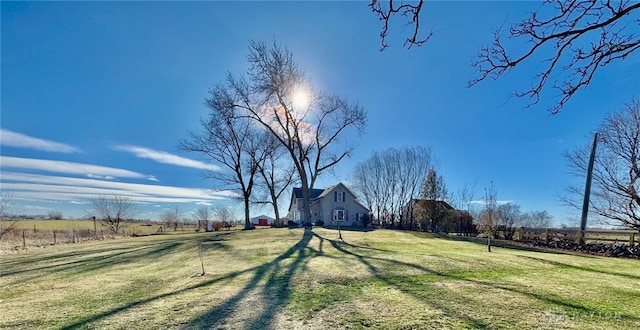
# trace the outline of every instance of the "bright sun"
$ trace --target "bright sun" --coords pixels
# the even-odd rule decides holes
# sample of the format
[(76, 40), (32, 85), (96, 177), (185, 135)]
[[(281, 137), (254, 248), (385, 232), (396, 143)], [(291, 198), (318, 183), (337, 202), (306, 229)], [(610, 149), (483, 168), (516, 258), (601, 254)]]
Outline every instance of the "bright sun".
[(309, 103), (309, 98), (306, 92), (301, 90), (297, 91), (296, 91), (293, 97), (293, 103), (294, 107), (299, 109), (307, 107)]

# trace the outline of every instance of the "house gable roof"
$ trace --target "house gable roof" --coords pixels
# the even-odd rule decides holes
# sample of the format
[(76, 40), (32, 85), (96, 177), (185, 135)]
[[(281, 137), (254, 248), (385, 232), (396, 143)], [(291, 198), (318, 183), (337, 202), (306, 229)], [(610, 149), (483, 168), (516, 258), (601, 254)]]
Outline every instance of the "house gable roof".
[[(339, 187), (349, 192), (354, 198), (355, 203), (359, 205), (364, 209), (368, 210), (368, 208), (357, 199), (357, 195), (350, 189), (341, 182), (337, 184), (329, 187), (325, 189), (310, 189), (310, 206), (313, 205)], [(292, 200), (289, 206), (290, 210), (293, 202), (293, 198), (302, 198), (302, 189), (297, 187), (293, 188), (292, 195)]]
[(345, 190), (349, 192), (353, 197), (354, 198), (354, 202), (362, 207), (367, 210), (369, 209), (359, 201), (356, 194), (349, 188), (341, 182), (333, 186), (326, 188), (317, 198), (317, 200), (319, 200), (330, 194), (332, 192), (337, 188), (340, 187)]
[[(314, 199), (319, 197), (325, 190), (326, 189), (311, 189), (310, 192), (310, 199)], [(300, 188), (293, 188), (293, 194), (295, 197), (296, 198), (303, 198), (302, 193), (302, 189)]]
[(355, 199), (357, 199), (357, 195), (348, 187), (341, 182), (337, 184), (330, 187), (326, 188), (320, 196), (317, 197), (320, 198), (321, 198), (327, 195), (334, 190), (339, 187), (341, 187), (345, 190), (349, 192)]

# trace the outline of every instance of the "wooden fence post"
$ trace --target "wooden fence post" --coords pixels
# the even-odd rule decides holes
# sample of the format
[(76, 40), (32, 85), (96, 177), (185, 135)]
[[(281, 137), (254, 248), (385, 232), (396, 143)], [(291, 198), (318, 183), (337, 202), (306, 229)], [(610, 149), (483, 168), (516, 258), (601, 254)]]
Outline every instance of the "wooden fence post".
[(550, 238), (549, 231), (548, 227), (547, 229), (545, 229), (544, 233), (544, 237), (545, 243), (547, 243), (548, 245)]
[(633, 233), (630, 233), (629, 244), (630, 247), (633, 247), (635, 244), (635, 232), (631, 232)]
[(27, 248), (26, 247), (25, 231), (23, 228), (22, 233), (23, 245), (23, 249)]
[(56, 230), (53, 230), (54, 245), (58, 244), (57, 243)]

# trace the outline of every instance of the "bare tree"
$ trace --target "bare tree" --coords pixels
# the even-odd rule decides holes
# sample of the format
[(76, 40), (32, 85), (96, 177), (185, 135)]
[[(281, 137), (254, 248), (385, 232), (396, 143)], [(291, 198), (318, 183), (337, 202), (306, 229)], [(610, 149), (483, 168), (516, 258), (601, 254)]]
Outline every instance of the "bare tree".
[(400, 178), (400, 191), (398, 203), (400, 207), (400, 222), (406, 224), (407, 229), (415, 229), (413, 213), (409, 208), (413, 205), (411, 201), (415, 199), (421, 192), (421, 185), (425, 179), (425, 171), (431, 166), (432, 160), (431, 149), (423, 147), (415, 147), (411, 148), (404, 148), (401, 153), (399, 164), (400, 164), (399, 172)]
[(374, 163), (371, 158), (363, 162), (359, 162), (355, 165), (352, 180), (355, 191), (360, 195), (361, 199), (366, 205), (371, 212), (374, 212), (374, 205), (380, 196), (379, 189), (381, 185), (379, 182), (380, 176), (376, 174), (379, 172), (379, 163)]
[(201, 226), (204, 226), (206, 232), (207, 229), (208, 231), (208, 226), (210, 218), (211, 217), (209, 207), (205, 206), (201, 206), (196, 210), (195, 214), (196, 222), (197, 220), (198, 231), (200, 230)]
[(0, 191), (0, 218), (5, 217), (6, 215), (13, 206), (14, 204), (13, 198), (13, 194), (10, 192), (4, 191)]
[(109, 227), (113, 235), (118, 235), (120, 227), (123, 227), (123, 222), (134, 215), (136, 211), (136, 206), (130, 198), (115, 195), (110, 197), (104, 196), (96, 197), (93, 201), (93, 208), (92, 212), (97, 218), (101, 220), (102, 224)]
[(59, 211), (49, 211), (47, 215), (49, 219), (54, 220), (59, 220), (63, 219), (63, 213)]
[(201, 120), (201, 132), (190, 132), (188, 138), (180, 142), (179, 148), (186, 151), (201, 153), (215, 162), (224, 166), (222, 171), (207, 170), (204, 175), (217, 180), (227, 187), (238, 190), (244, 203), (245, 217), (245, 229), (251, 229), (250, 216), (250, 200), (258, 172), (259, 165), (268, 153), (259, 133), (248, 118), (240, 115), (236, 110), (235, 101), (235, 92), (222, 85), (217, 85), (210, 91), (211, 97), (205, 101), (210, 110), (208, 118)]
[[(225, 103), (242, 113), (273, 135), (283, 145), (295, 167), (300, 181), (303, 199), (303, 212), (302, 217), (304, 221), (310, 221), (309, 193), (321, 173), (332, 168), (351, 153), (353, 147), (342, 136), (350, 129), (354, 129), (361, 134), (366, 124), (366, 112), (357, 104), (353, 104), (338, 96), (326, 95), (316, 92), (307, 77), (298, 66), (290, 51), (276, 43), (269, 47), (264, 43), (251, 41), (247, 57), (250, 67), (246, 76), (235, 77), (229, 73), (226, 84), (219, 87), (225, 91)], [(304, 94), (307, 101), (297, 102)]]
[[(640, 100), (634, 99), (626, 105), (621, 111), (609, 115), (596, 130), (598, 137), (598, 143), (592, 176), (592, 185), (589, 211), (593, 215), (597, 216), (605, 223), (622, 226), (636, 230), (640, 229)], [(585, 178), (591, 146), (586, 145), (565, 154), (566, 159), (573, 174), (579, 177)], [(568, 195), (564, 200), (566, 204), (578, 210), (582, 209), (582, 201), (583, 190), (581, 186), (568, 186)]]
[(286, 151), (275, 137), (270, 132), (266, 132), (263, 136), (267, 152), (264, 161), (258, 164), (258, 171), (262, 180), (258, 184), (263, 187), (266, 196), (257, 202), (259, 204), (268, 204), (272, 206), (274, 211), (276, 224), (281, 222), (278, 202), (287, 189), (295, 182), (296, 174), (296, 170), (290, 161), (288, 161)]
[(469, 213), (471, 213), (472, 201), (476, 198), (476, 193), (477, 181), (473, 181), (475, 182), (465, 184), (456, 192), (454, 200), (455, 200), (455, 207), (461, 210), (465, 210)]
[(377, 215), (376, 219), (380, 219), (381, 214), (386, 210), (392, 221), (392, 226), (395, 219), (399, 219), (402, 226), (403, 222), (408, 228), (413, 228), (413, 212), (407, 208), (413, 207), (410, 201), (418, 197), (421, 187), (425, 180), (425, 174), (431, 166), (432, 158), (430, 149), (425, 147), (403, 147), (398, 149), (390, 148), (381, 152), (374, 151), (370, 158), (362, 162), (357, 163), (354, 169), (353, 178), (355, 189), (362, 196), (364, 201), (372, 212)]
[(524, 213), (521, 210), (521, 206), (514, 203), (507, 203), (505, 204), (497, 205), (497, 221), (494, 221), (495, 226), (493, 232), (494, 238), (501, 232), (503, 239), (512, 240), (518, 227), (537, 228), (547, 228), (551, 227), (553, 218), (549, 215), (547, 211), (531, 211)]
[(515, 233), (517, 227), (523, 224), (523, 215), (521, 212), (521, 206), (517, 204), (511, 203), (505, 203), (497, 206), (498, 220), (497, 224), (499, 229), (503, 234), (503, 238), (507, 240), (512, 240)]
[(375, 214), (375, 219), (379, 222), (381, 218), (381, 213), (385, 207), (388, 196), (384, 190), (388, 183), (384, 172), (385, 164), (379, 152), (374, 152), (370, 158), (362, 162), (357, 163), (354, 169), (353, 180), (355, 189), (360, 195), (370, 211)]
[(385, 165), (383, 168), (383, 173), (386, 179), (383, 192), (386, 201), (384, 210), (387, 210), (388, 219), (391, 226), (395, 226), (395, 220), (398, 216), (400, 207), (398, 199), (400, 191), (400, 185), (399, 154), (392, 148), (381, 153), (382, 160)]
[(6, 234), (8, 233), (16, 227), (19, 221), (15, 219), (13, 220), (6, 220), (4, 219), (13, 207), (14, 206), (13, 195), (11, 192), (4, 191), (0, 191), (0, 239)]
[(388, 47), (386, 40), (387, 35), (390, 25), (391, 19), (398, 14), (406, 19), (407, 25), (412, 26), (410, 36), (405, 39), (404, 46), (410, 49), (413, 45), (420, 46), (428, 41), (433, 34), (433, 31), (423, 37), (419, 37), (420, 21), (420, 15), (424, 2), (423, 0), (415, 2), (396, 1), (390, 0), (386, 2), (379, 0), (371, 0), (369, 6), (373, 12), (383, 23), (383, 27), (380, 33), (381, 43), (381, 51)]
[(552, 226), (553, 216), (549, 215), (547, 211), (529, 211), (531, 212), (524, 213), (521, 218), (521, 222), (519, 225), (523, 227), (534, 228), (549, 228)]
[[(531, 13), (530, 17), (510, 27), (507, 38), (520, 40), (530, 43), (520, 54), (513, 56), (505, 46), (505, 41), (500, 28), (496, 30), (493, 43), (481, 49), (477, 60), (471, 64), (480, 71), (480, 77), (471, 81), (468, 85), (472, 86), (487, 78), (497, 79), (526, 60), (542, 65), (542, 70), (534, 77), (535, 81), (531, 88), (514, 92), (514, 96), (528, 98), (530, 102), (527, 107), (538, 103), (544, 90), (553, 89), (559, 93), (561, 99), (549, 111), (553, 114), (558, 113), (569, 99), (579, 90), (588, 86), (597, 70), (617, 60), (623, 59), (640, 48), (640, 35), (636, 34), (632, 25), (640, 26), (640, 19), (637, 15), (640, 8), (640, 2), (624, 0), (613, 1), (605, 0), (585, 0), (581, 1), (563, 0), (546, 0), (542, 9)], [(550, 55), (542, 62), (533, 55), (549, 49)], [(547, 12), (545, 6), (553, 6), (552, 10)]]
[[(507, 33), (503, 34), (503, 28), (496, 28), (493, 42), (489, 45), (481, 48), (477, 59), (471, 63), (480, 73), (479, 77), (470, 81), (468, 86), (473, 86), (488, 78), (496, 80), (526, 61), (540, 66), (541, 70), (533, 77), (534, 81), (532, 87), (514, 91), (513, 95), (530, 100), (527, 107), (537, 104), (546, 91), (555, 90), (559, 95), (559, 101), (548, 110), (553, 114), (557, 114), (576, 92), (587, 87), (598, 69), (625, 58), (640, 49), (640, 35), (636, 29), (640, 24), (640, 2), (627, 0), (545, 0), (540, 10), (532, 12), (528, 18), (509, 27)], [(404, 41), (407, 48), (425, 43), (431, 36), (432, 31), (423, 38), (419, 38), (420, 14), (423, 7), (423, 1), (409, 3), (389, 1), (384, 6), (380, 0), (371, 0), (369, 6), (384, 24), (380, 34), (383, 50), (387, 47), (386, 38), (391, 18), (398, 14), (406, 18), (412, 35)], [(527, 47), (510, 48), (511, 39), (527, 43)], [(548, 51), (550, 55), (540, 61), (539, 57)]]
[(164, 223), (166, 227), (170, 228), (171, 227), (176, 231), (180, 223), (180, 219), (181, 213), (177, 206), (174, 209), (168, 210), (164, 212), (160, 215), (160, 220)]
[(487, 251), (491, 253), (491, 237), (495, 235), (495, 229), (498, 219), (499, 215), (497, 205), (497, 188), (496, 190), (493, 180), (488, 188), (485, 187), (484, 202), (484, 208), (480, 214), (480, 218), (482, 222), (483, 231), (487, 236)]
[(214, 216), (218, 221), (222, 222), (223, 226), (228, 228), (232, 225), (234, 221), (234, 217), (233, 212), (227, 207), (223, 207), (221, 206), (214, 209)]

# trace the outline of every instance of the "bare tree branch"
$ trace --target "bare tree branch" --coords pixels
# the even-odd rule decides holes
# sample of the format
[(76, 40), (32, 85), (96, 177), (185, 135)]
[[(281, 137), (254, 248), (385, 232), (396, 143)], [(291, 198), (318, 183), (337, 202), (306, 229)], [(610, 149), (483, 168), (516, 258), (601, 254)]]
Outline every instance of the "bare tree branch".
[(424, 1), (422, 0), (410, 2), (400, 1), (400, 3), (389, 0), (388, 2), (379, 0), (371, 0), (368, 6), (369, 6), (374, 14), (384, 23), (380, 33), (381, 43), (380, 51), (382, 51), (388, 47), (386, 40), (391, 20), (394, 16), (398, 15), (405, 17), (406, 21), (406, 25), (411, 27), (412, 31), (405, 41), (403, 46), (409, 49), (414, 46), (421, 46), (429, 40), (433, 34), (433, 32), (429, 32), (425, 37), (419, 37), (420, 23), (420, 15)]
[(160, 219), (164, 224), (165, 222), (166, 227), (173, 227), (174, 231), (176, 231), (180, 223), (181, 219), (181, 215), (180, 211), (177, 206), (174, 209), (168, 210), (164, 212), (160, 215)]
[(210, 111), (207, 118), (201, 120), (201, 132), (190, 132), (188, 138), (179, 143), (179, 148), (186, 151), (201, 153), (212, 161), (222, 165), (224, 171), (205, 171), (205, 176), (217, 180), (232, 189), (238, 190), (244, 203), (245, 217), (245, 229), (251, 229), (249, 204), (259, 167), (269, 152), (261, 139), (260, 132), (254, 127), (249, 119), (239, 115), (235, 106), (238, 90), (232, 86), (218, 84), (210, 91), (211, 97), (206, 100), (206, 104)]
[(18, 224), (17, 220), (5, 220), (4, 218), (13, 206), (14, 204), (13, 197), (14, 197), (12, 193), (7, 191), (0, 191), (0, 239), (6, 234), (13, 230)]
[(262, 179), (260, 185), (264, 187), (265, 196), (261, 199), (253, 202), (260, 204), (270, 204), (273, 208), (276, 222), (280, 223), (280, 212), (278, 202), (284, 193), (296, 180), (296, 173), (295, 169), (287, 159), (283, 160), (282, 157), (286, 155), (286, 151), (277, 139), (271, 134), (266, 131), (263, 135), (263, 140), (267, 147), (268, 152), (264, 162), (260, 163), (258, 169)]
[(206, 232), (208, 229), (209, 222), (211, 218), (211, 213), (209, 207), (205, 206), (200, 206), (196, 211), (194, 215), (196, 222), (197, 220), (197, 225), (198, 231), (202, 229), (199, 228), (204, 227)]
[(541, 19), (539, 12), (533, 12), (530, 17), (510, 27), (507, 39), (521, 40), (530, 44), (521, 55), (512, 56), (506, 47), (502, 29), (497, 29), (492, 44), (481, 48), (477, 59), (471, 63), (479, 72), (480, 76), (468, 82), (471, 87), (488, 78), (496, 80), (526, 60), (534, 61), (534, 55), (546, 51), (550, 48), (551, 55), (543, 60), (543, 70), (535, 75), (533, 84), (529, 89), (513, 91), (514, 96), (528, 99), (527, 108), (537, 104), (549, 88), (558, 92), (559, 101), (549, 109), (551, 114), (557, 114), (575, 93), (589, 85), (597, 70), (619, 59), (623, 59), (640, 48), (640, 36), (632, 26), (640, 26), (640, 20), (636, 16), (640, 7), (640, 3), (627, 0), (612, 1), (608, 0), (546, 0), (543, 5), (552, 6), (554, 14), (549, 19)]

